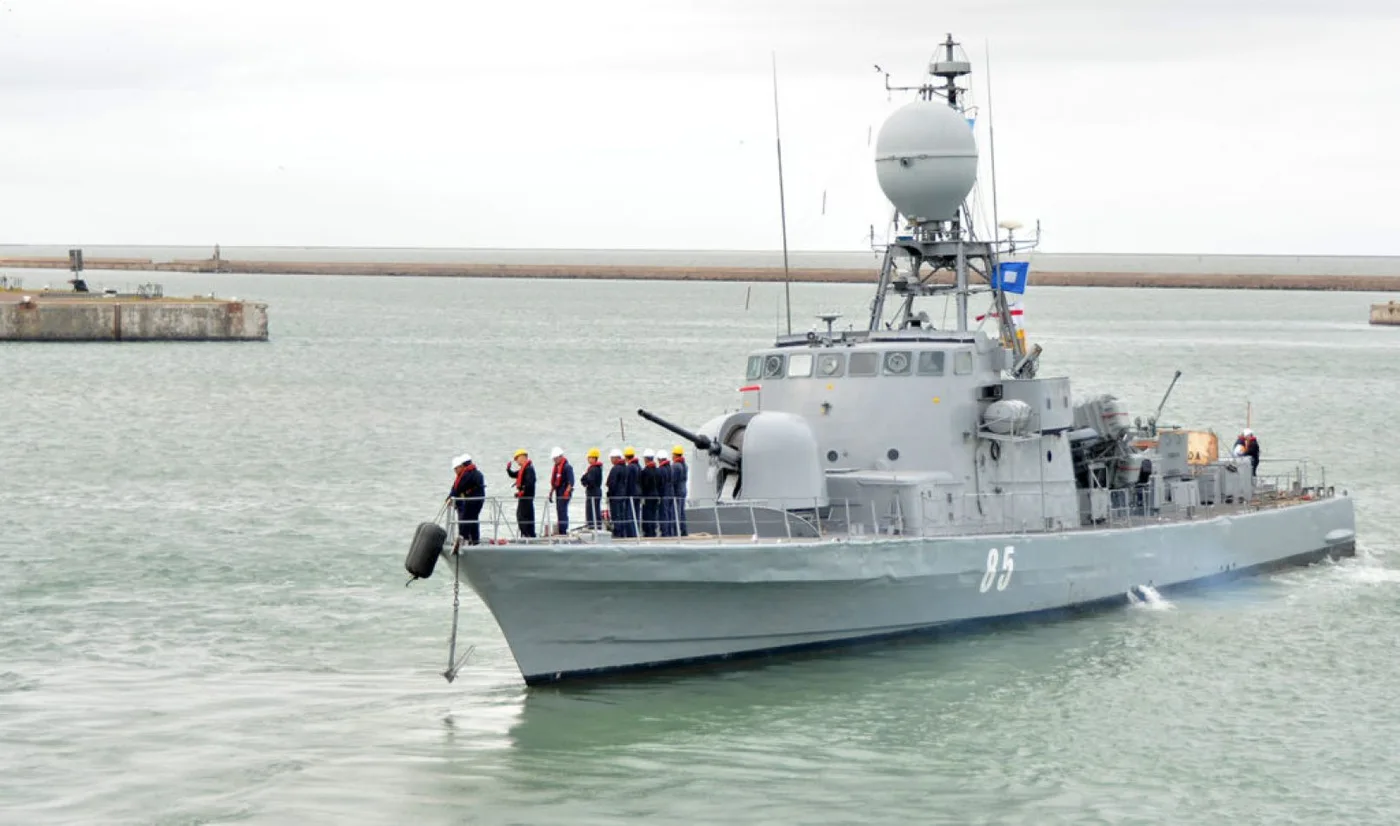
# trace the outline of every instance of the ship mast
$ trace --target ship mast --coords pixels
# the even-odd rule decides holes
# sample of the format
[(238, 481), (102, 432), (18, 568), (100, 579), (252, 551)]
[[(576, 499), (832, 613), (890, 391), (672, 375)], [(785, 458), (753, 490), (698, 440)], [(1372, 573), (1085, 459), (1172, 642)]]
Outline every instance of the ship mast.
[[(1016, 374), (1030, 377), (1035, 371), (1035, 354), (1028, 354), (1018, 335), (1004, 292), (993, 285), (1001, 254), (1018, 250), (1014, 238), (987, 240), (979, 238), (970, 206), (970, 192), (975, 180), (977, 159), (975, 141), (971, 141), (971, 111), (966, 102), (967, 90), (958, 80), (971, 74), (971, 65), (949, 33), (930, 62), (925, 82), (914, 87), (891, 86), (886, 73), (887, 90), (915, 92), (922, 103), (910, 104), (892, 116), (881, 130), (876, 159), (882, 187), (896, 204), (896, 240), (887, 246), (869, 322), (869, 332), (921, 326), (923, 317), (913, 311), (916, 298), (952, 294), (956, 303), (956, 331), (964, 333), (969, 331), (969, 299), (973, 293), (991, 292), (1003, 344), (1014, 351)], [(930, 119), (929, 104), (941, 104), (955, 113), (968, 134), (950, 134), (946, 114)], [(901, 303), (891, 319), (885, 320), (887, 299), (892, 295)], [(952, 272), (952, 285), (933, 283), (933, 274)]]

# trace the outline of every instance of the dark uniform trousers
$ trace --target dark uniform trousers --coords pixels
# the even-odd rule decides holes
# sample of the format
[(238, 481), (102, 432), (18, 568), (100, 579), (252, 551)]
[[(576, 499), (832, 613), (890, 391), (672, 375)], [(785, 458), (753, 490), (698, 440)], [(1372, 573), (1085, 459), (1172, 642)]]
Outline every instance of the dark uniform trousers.
[(484, 499), (477, 498), (473, 499), (460, 499), (455, 502), (458, 516), (459, 535), (470, 545), (476, 545), (480, 543), (480, 528), (479, 517), (484, 505)]
[(522, 497), (518, 499), (516, 516), (521, 537), (532, 538), (536, 536), (535, 527), (535, 511), (533, 498)]
[(596, 530), (603, 528), (602, 510), (601, 503), (602, 503), (601, 492), (598, 493), (588, 492), (586, 498), (586, 523), (588, 528)]

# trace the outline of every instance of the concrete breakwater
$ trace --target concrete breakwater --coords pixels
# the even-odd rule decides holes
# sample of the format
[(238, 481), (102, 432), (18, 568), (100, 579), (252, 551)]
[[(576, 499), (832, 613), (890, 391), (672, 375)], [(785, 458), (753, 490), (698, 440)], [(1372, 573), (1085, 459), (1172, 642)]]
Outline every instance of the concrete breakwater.
[(1378, 304), (1372, 305), (1370, 313), (1370, 323), (1374, 325), (1393, 326), (1400, 326), (1400, 302), (1391, 301), (1385, 304)]
[(82, 294), (0, 290), (0, 341), (264, 341), (268, 339), (267, 304), (255, 302), (213, 299), (86, 295)]
[[(158, 260), (135, 258), (88, 258), (89, 269), (225, 273), (451, 277), (678, 280), (780, 282), (785, 278), (782, 267), (696, 264), (513, 263), (430, 261), (365, 261), (251, 260), (224, 258)], [(1333, 271), (1269, 271), (1269, 261), (1260, 261), (1260, 272), (1241, 271), (1241, 261), (1229, 260), (1230, 271), (1212, 272), (1209, 257), (1183, 257), (1192, 270), (1179, 272), (1112, 269), (1120, 263), (1115, 256), (1101, 256), (1088, 262), (1076, 261), (1074, 256), (1042, 256), (1032, 256), (1032, 284), (1042, 286), (1325, 290), (1350, 291), (1400, 291), (1400, 258), (1392, 271), (1358, 270), (1340, 267)], [(871, 283), (878, 275), (874, 264), (866, 266), (792, 267), (789, 277), (796, 282)], [(69, 261), (55, 257), (0, 258), (0, 267), (66, 269)], [(951, 283), (952, 273), (944, 272), (933, 275), (934, 282)], [(1106, 269), (1090, 269), (1083, 264), (1095, 261)], [(1171, 256), (1156, 266), (1172, 267)]]

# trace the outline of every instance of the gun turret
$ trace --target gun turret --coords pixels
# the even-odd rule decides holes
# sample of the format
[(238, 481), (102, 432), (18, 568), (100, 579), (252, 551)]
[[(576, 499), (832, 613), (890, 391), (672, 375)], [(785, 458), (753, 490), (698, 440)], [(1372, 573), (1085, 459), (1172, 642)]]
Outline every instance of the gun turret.
[(638, 416), (663, 428), (692, 443), (698, 449), (709, 453), (724, 462), (737, 467), (740, 456), (739, 452), (735, 449), (703, 434), (697, 434), (664, 419), (643, 409), (637, 409)]

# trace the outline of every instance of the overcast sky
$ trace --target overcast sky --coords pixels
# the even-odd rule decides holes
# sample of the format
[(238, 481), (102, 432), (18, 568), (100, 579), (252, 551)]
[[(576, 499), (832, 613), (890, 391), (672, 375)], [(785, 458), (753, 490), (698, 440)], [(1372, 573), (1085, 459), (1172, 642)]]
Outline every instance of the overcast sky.
[[(1393, 0), (750, 0), (359, 2), (355, 0), (0, 0), (0, 242), (609, 248), (774, 249), (780, 245), (770, 55), (778, 62), (790, 246), (795, 249), (859, 249), (890, 212), (874, 180), (872, 131), (905, 98), (887, 95), (874, 63), (913, 83), (947, 31), (964, 43), (974, 63), (974, 98), (986, 104), (985, 57), (991, 53), (1000, 216), (1043, 225), (1046, 252), (1400, 254), (1400, 2)], [(977, 130), (984, 161), (988, 158), (985, 110)]]

